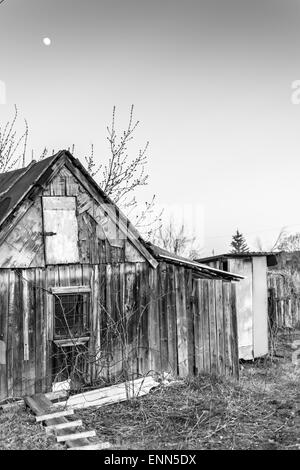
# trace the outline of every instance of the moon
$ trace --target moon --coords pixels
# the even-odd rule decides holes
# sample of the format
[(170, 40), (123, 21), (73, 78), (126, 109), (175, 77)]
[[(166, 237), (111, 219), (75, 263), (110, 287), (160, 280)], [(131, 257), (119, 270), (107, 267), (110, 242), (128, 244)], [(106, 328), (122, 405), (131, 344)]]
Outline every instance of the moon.
[(44, 45), (49, 46), (51, 45), (51, 39), (47, 37), (43, 38), (43, 41)]

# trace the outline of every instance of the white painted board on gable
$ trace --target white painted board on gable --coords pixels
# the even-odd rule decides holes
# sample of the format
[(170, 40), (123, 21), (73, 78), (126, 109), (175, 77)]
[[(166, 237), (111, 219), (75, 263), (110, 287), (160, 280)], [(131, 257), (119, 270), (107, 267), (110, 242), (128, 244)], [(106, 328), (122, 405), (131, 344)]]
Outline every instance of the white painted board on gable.
[(74, 263), (79, 262), (78, 237), (78, 225), (76, 215), (76, 197), (52, 196), (43, 197), (43, 213), (45, 240), (46, 264), (53, 264)]

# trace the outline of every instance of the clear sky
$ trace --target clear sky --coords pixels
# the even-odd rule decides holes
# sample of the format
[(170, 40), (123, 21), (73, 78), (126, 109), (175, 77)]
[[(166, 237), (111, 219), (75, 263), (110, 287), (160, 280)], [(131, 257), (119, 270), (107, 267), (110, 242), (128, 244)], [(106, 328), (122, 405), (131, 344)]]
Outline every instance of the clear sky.
[[(13, 104), (17, 103), (21, 115), (27, 118), (30, 128), (30, 145), (38, 154), (45, 147), (58, 149), (76, 145), (78, 158), (87, 151), (92, 141), (95, 145), (98, 162), (107, 154), (105, 129), (110, 120), (113, 105), (117, 106), (120, 127), (125, 122), (131, 104), (135, 104), (136, 116), (142, 123), (136, 137), (139, 144), (150, 141), (149, 160), (150, 185), (141, 195), (146, 198), (155, 192), (162, 206), (200, 207), (203, 211), (204, 255), (228, 250), (232, 233), (239, 227), (253, 249), (256, 236), (261, 236), (265, 249), (269, 247), (282, 227), (287, 225), (290, 231), (300, 230), (300, 213), (298, 206), (300, 191), (300, 105), (291, 104), (291, 83), (300, 79), (300, 0), (294, 0), (81, 0), (6, 0), (0, 7), (0, 80), (6, 83), (7, 103), (0, 105), (0, 121), (13, 114)], [(50, 47), (43, 45), (45, 36), (52, 40)]]

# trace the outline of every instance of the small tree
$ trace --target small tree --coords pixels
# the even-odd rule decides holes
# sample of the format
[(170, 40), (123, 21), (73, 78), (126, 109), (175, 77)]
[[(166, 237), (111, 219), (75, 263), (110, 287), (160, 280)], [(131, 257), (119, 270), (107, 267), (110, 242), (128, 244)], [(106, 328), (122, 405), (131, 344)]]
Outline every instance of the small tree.
[(250, 251), (248, 246), (247, 245), (245, 238), (242, 233), (241, 234), (238, 230), (238, 228), (236, 232), (232, 237), (231, 246), (232, 248), (231, 253), (246, 253)]

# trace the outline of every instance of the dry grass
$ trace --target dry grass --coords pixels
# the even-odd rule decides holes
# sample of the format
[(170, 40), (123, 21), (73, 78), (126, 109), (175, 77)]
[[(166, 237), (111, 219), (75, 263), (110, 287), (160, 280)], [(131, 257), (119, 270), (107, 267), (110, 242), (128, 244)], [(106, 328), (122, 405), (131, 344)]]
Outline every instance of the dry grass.
[[(112, 405), (97, 409), (76, 410), (76, 418), (82, 418), (86, 429), (96, 429), (98, 437), (102, 440), (111, 442), (113, 449), (271, 449), (300, 449), (300, 370), (292, 365), (290, 358), (282, 358), (272, 361), (268, 360), (242, 366), (240, 382), (219, 379), (204, 375), (179, 382), (167, 387), (160, 387), (149, 394), (134, 401)], [(30, 414), (24, 411), (20, 411), (13, 413), (0, 413), (0, 449), (54, 449), (63, 447), (57, 445), (52, 437), (47, 438), (45, 433)]]
[(81, 418), (93, 428), (102, 439), (110, 441), (116, 449), (274, 449), (300, 448), (300, 436), (295, 399), (299, 388), (299, 377), (295, 380), (293, 373), (281, 383), (277, 381), (282, 379), (282, 367), (273, 364), (271, 368), (276, 368), (276, 373), (270, 371), (269, 366), (244, 368), (240, 385), (231, 382), (213, 379), (208, 376), (203, 376), (154, 391), (149, 395), (132, 402), (123, 403), (113, 406), (101, 408), (93, 411), (89, 410), (80, 411)]
[(101, 439), (110, 441), (116, 449), (289, 449), (300, 449), (300, 370), (291, 364), (290, 356), (283, 359), (266, 360), (243, 365), (239, 384), (230, 380), (223, 380), (204, 375), (186, 380), (168, 387), (161, 388), (140, 399), (94, 410), (89, 409), (78, 412), (85, 423), (96, 430)]
[(0, 450), (34, 450), (61, 449), (61, 446), (57, 445), (53, 437), (48, 437), (40, 425), (37, 424), (34, 417), (23, 409), (19, 409), (11, 412), (0, 412)]

